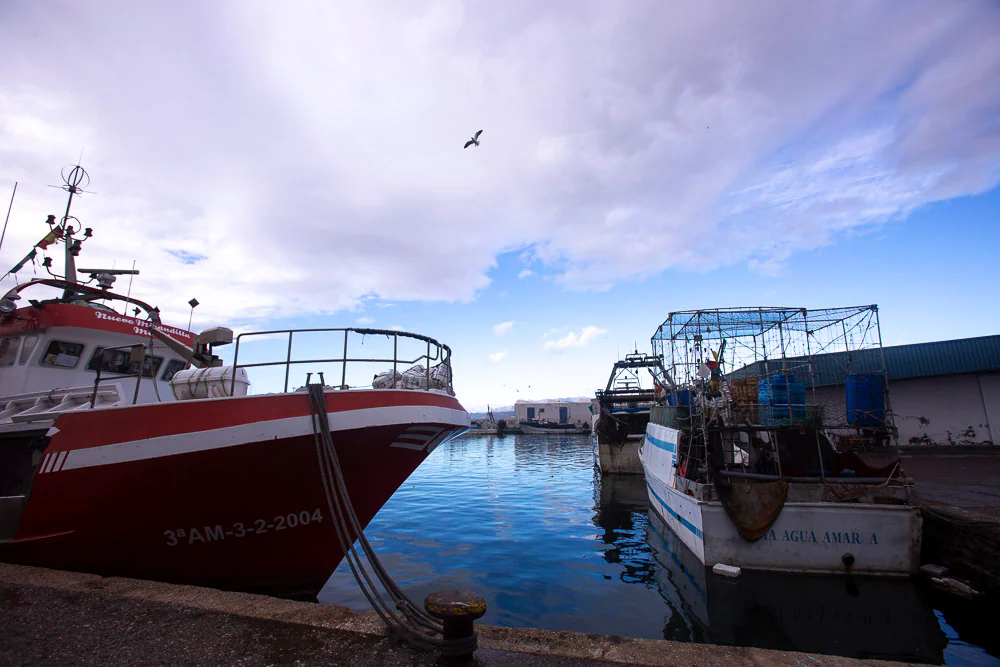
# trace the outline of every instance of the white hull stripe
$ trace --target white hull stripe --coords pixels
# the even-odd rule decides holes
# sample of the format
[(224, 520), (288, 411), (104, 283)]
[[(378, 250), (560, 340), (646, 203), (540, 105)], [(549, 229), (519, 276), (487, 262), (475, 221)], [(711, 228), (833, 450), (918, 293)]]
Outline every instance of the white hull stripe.
[[(270, 440), (298, 437), (313, 433), (311, 416), (301, 416), (151, 438), (49, 454), (43, 462), (40, 473), (130, 462), (242, 445)], [(468, 413), (462, 410), (432, 406), (392, 406), (328, 413), (331, 432), (354, 430), (363, 428), (418, 423), (410, 427), (441, 432), (441, 428), (427, 423), (446, 424), (465, 429), (469, 424)], [(424, 449), (428, 444), (407, 443), (417, 449)], [(62, 457), (58, 467), (54, 465), (56, 457)]]
[[(422, 443), (425, 443), (433, 438), (437, 433), (431, 434), (405, 433), (400, 436), (400, 440), (406, 439)], [(437, 432), (439, 433), (441, 429), (437, 429)]]
[[(416, 427), (412, 426), (397, 437), (399, 438), (389, 446), (420, 451), (430, 446), (432, 443), (444, 430), (439, 427), (434, 427), (422, 426)], [(419, 429), (425, 431), (434, 431), (431, 433), (419, 433), (413, 432)]]
[(432, 435), (436, 434), (440, 432), (440, 428), (435, 426), (427, 425), (415, 425), (410, 427), (407, 431), (409, 433), (415, 433), (424, 432), (428, 433)]
[(463, 427), (462, 429), (455, 431), (443, 431), (440, 433), (433, 439), (427, 443), (426, 450), (428, 455), (434, 451), (439, 446), (443, 443), (467, 431), (469, 427)]

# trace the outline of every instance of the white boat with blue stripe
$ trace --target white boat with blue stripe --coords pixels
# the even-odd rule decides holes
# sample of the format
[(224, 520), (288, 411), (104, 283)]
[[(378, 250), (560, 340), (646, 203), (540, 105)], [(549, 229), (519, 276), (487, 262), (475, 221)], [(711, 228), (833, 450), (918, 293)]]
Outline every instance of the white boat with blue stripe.
[[(916, 572), (919, 566), (921, 516), (917, 508), (906, 502), (907, 488), (877, 487), (858, 489), (869, 495), (854, 499), (861, 502), (824, 502), (816, 483), (788, 483), (788, 498), (772, 526), (755, 542), (747, 541), (730, 518), (713, 485), (676, 476), (677, 448), (683, 432), (655, 423), (650, 423), (640, 452), (651, 506), (675, 534), (708, 566), (721, 563), (749, 569), (825, 573), (850, 571), (867, 574), (906, 575)], [(894, 500), (903, 504), (888, 504)]]
[[(836, 324), (836, 332), (877, 330), (877, 309), (873, 306), (823, 311), (796, 309), (761, 309), (673, 313), (653, 338), (654, 350), (662, 354), (673, 385), (666, 405), (653, 407), (639, 454), (652, 508), (704, 565), (725, 564), (749, 569), (817, 573), (851, 572), (861, 574), (907, 576), (918, 571), (922, 523), (912, 480), (903, 476), (884, 385), (874, 370), (861, 373), (846, 369), (847, 415), (841, 416), (833, 406), (806, 402), (806, 385), (814, 391), (821, 381), (809, 358), (804, 360), (767, 355), (768, 335), (781, 336), (781, 349), (786, 349), (797, 332), (809, 341), (826, 324)], [(737, 371), (724, 374), (724, 341), (714, 350), (708, 340), (733, 334), (755, 336), (754, 342), (739, 349), (765, 350), (763, 366), (734, 354)], [(864, 388), (878, 386), (878, 410), (852, 413), (852, 391), (856, 403), (859, 389), (852, 376), (863, 376)], [(831, 383), (826, 395), (833, 395), (838, 385)], [(705, 364), (708, 351), (712, 353), (714, 364)], [(752, 397), (746, 392), (752, 379)]]

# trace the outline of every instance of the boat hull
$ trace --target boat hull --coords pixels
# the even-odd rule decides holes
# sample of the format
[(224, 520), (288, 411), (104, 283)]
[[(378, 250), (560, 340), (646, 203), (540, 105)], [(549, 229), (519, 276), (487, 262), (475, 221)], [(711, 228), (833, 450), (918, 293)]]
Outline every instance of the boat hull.
[[(64, 415), (58, 418), (25, 506), (19, 534), (0, 551), (0, 559), (31, 565), (296, 597), (314, 597), (343, 558), (326, 491), (330, 483), (312, 429), (307, 393), (159, 404)], [(353, 506), (363, 527), (436, 446), (468, 428), (468, 415), (454, 398), (434, 391), (375, 390), (326, 393), (326, 401), (333, 440)]]
[(706, 565), (721, 563), (760, 570), (824, 573), (847, 572), (903, 576), (915, 573), (919, 567), (922, 520), (918, 507), (910, 505), (900, 505), (830, 502), (786, 502), (774, 524), (761, 539), (751, 543), (744, 539), (729, 518), (721, 502), (703, 500), (675, 489), (674, 466), (678, 431), (650, 423), (641, 454), (651, 506), (683, 543)]
[(660, 592), (672, 612), (667, 623), (673, 637), (684, 636), (696, 642), (839, 655), (867, 660), (876, 655), (884, 659), (940, 664), (947, 641), (928, 602), (916, 582), (894, 578), (786, 575), (773, 572), (744, 572), (737, 581), (711, 573), (654, 512), (646, 535), (656, 563), (654, 571)]
[(630, 437), (620, 444), (601, 442), (599, 434), (593, 434), (594, 441), (595, 461), (602, 474), (643, 474), (643, 469), (638, 453), (642, 443), (642, 436)]
[(581, 427), (573, 424), (528, 424), (521, 422), (518, 427), (522, 433), (531, 434), (554, 434), (558, 435), (575, 434), (581, 434), (589, 432), (589, 428), (585, 426)]

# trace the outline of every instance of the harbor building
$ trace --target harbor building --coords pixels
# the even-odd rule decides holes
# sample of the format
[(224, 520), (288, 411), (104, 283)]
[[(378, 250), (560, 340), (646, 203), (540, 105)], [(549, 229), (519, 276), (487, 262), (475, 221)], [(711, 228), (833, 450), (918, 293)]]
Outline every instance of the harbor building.
[(569, 399), (517, 400), (514, 406), (514, 416), (518, 423), (530, 422), (547, 422), (557, 424), (580, 426), (589, 426), (591, 422), (591, 398), (567, 398)]

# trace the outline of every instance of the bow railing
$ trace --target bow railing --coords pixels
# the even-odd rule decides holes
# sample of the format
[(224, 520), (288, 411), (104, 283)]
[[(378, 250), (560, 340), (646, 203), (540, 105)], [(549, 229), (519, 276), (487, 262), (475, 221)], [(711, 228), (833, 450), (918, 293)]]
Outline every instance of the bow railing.
[[(231, 389), (235, 388), (237, 369), (284, 367), (284, 393), (288, 391), (293, 366), (339, 365), (340, 383), (334, 388), (347, 389), (370, 385), (379, 388), (435, 389), (454, 394), (451, 370), (451, 351), (449, 347), (430, 337), (402, 331), (365, 328), (306, 328), (241, 333), (236, 337), (233, 361), (234, 370)], [(288, 337), (283, 359), (263, 361), (241, 362), (241, 349), (254, 339), (259, 340), (264, 338)], [(300, 341), (305, 336), (322, 335), (326, 340), (319, 346), (325, 348), (335, 344), (339, 354), (335, 356), (310, 356), (297, 359), (293, 353), (297, 334)], [(391, 351), (373, 355), (367, 355), (356, 352), (357, 348), (370, 341), (370, 337), (379, 337), (391, 344)], [(359, 377), (358, 368), (364, 366), (378, 370), (370, 384), (367, 380), (364, 385), (351, 385), (347, 380)]]

